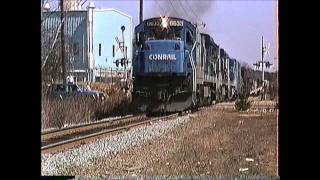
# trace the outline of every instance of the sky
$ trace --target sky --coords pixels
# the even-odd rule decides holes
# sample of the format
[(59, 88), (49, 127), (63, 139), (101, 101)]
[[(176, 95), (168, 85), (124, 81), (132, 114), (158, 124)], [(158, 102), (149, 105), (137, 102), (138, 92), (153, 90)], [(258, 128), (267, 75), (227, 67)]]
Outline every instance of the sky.
[[(270, 45), (269, 53), (265, 55), (265, 59), (275, 65), (269, 71), (277, 70), (278, 56), (277, 50), (278, 46), (277, 35), (278, 26), (277, 5), (277, 0), (190, 0), (144, 0), (144, 19), (156, 16), (165, 15), (178, 16), (193, 22), (199, 23), (203, 22), (207, 25), (203, 28), (200, 28), (200, 31), (210, 34), (218, 45), (226, 50), (230, 57), (238, 59), (239, 61), (247, 63), (251, 66), (256, 62), (261, 60), (261, 36), (264, 36), (264, 42)], [(134, 27), (139, 23), (139, 0), (93, 0), (97, 9), (114, 8), (123, 12), (133, 17)], [(89, 0), (84, 4), (83, 9), (87, 6)]]

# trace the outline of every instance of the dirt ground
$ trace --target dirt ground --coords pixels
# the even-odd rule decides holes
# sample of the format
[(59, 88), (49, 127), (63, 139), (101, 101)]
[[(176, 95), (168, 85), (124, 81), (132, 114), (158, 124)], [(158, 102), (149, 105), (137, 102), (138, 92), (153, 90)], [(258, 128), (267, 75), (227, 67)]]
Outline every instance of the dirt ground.
[(277, 112), (260, 113), (236, 112), (229, 108), (225, 110), (211, 106), (200, 110), (196, 114), (187, 124), (174, 130), (174, 131), (159, 138), (151, 140), (147, 143), (132, 148), (128, 151), (120, 153), (111, 158), (100, 158), (89, 168), (79, 170), (79, 175), (92, 175), (96, 176), (115, 175), (130, 175), (134, 174), (140, 176), (160, 176), (164, 175), (177, 176), (255, 176), (278, 176), (277, 168)]

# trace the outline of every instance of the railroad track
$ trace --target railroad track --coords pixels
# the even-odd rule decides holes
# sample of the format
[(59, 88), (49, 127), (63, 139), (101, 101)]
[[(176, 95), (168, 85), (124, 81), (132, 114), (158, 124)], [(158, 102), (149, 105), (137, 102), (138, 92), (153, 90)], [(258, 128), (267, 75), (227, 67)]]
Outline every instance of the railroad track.
[(51, 153), (63, 150), (77, 146), (97, 139), (113, 133), (117, 133), (128, 130), (131, 128), (147, 124), (154, 121), (168, 119), (178, 116), (178, 112), (167, 116), (148, 118), (144, 115), (122, 118), (115, 120), (119, 123), (117, 125), (113, 125), (107, 124), (109, 121), (90, 124), (67, 128), (60, 130), (52, 131), (43, 133), (41, 139), (45, 142), (47, 139), (47, 143), (42, 143), (43, 145), (41, 148), (42, 153)]
[[(106, 121), (100, 121), (88, 124), (84, 124), (80, 125), (72, 126), (66, 128), (53, 130), (47, 131), (41, 133), (41, 138), (42, 142), (51, 139), (55, 139), (64, 136), (73, 134), (90, 130), (100, 128), (104, 128), (111, 125), (116, 124), (120, 122), (125, 122), (131, 120), (131, 119), (139, 117), (139, 116), (128, 115), (128, 116), (118, 118), (114, 119), (104, 120)], [(140, 116), (143, 117), (141, 114)]]

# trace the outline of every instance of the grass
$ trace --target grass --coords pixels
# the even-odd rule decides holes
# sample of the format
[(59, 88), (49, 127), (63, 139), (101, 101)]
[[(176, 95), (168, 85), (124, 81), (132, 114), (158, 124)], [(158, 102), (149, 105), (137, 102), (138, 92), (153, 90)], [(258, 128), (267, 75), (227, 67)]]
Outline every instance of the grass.
[[(214, 111), (202, 112), (200, 116), (186, 125), (182, 131), (175, 135), (174, 141), (170, 141), (166, 140), (163, 145), (155, 144), (147, 149), (143, 146), (144, 151), (156, 150), (156, 146), (167, 147), (172, 151), (157, 161), (153, 161), (145, 165), (150, 169), (153, 167), (154, 171), (147, 171), (148, 175), (154, 174), (158, 175), (163, 174), (173, 175), (177, 174), (187, 176), (198, 176), (202, 175), (217, 176), (231, 176), (248, 175), (275, 176), (277, 172), (277, 163), (276, 159), (277, 151), (276, 147), (277, 139), (276, 132), (277, 122), (275, 113), (264, 114), (263, 116), (255, 117), (248, 116), (239, 118), (240, 113), (233, 111), (225, 111), (218, 110)], [(249, 172), (243, 173), (239, 172), (239, 168), (249, 168)], [(254, 158), (254, 163), (245, 161), (245, 158)], [(134, 154), (140, 154), (138, 149), (133, 149)], [(240, 119), (244, 121), (244, 124), (239, 124)], [(170, 165), (168, 166), (164, 165), (167, 161)], [(160, 148), (158, 153), (163, 152)], [(133, 159), (140, 160), (134, 156)]]
[[(96, 100), (85, 98), (70, 99), (66, 100), (55, 99), (51, 99), (45, 95), (45, 93), (42, 94), (41, 115), (41, 120), (42, 130), (50, 128), (61, 128), (73, 124), (78, 124), (87, 123), (95, 121), (114, 115), (119, 115), (127, 113), (130, 109), (131, 96), (119, 87), (113, 87), (109, 85), (100, 83), (101, 84), (92, 84), (91, 87), (92, 90), (98, 90), (104, 92), (109, 96), (106, 100)], [(42, 90), (45, 92), (45, 89)]]

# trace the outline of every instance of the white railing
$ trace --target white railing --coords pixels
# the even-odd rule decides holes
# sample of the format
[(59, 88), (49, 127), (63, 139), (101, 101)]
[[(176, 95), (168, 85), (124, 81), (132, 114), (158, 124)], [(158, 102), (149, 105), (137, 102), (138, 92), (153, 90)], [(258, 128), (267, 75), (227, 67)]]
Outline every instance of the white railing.
[[(190, 61), (191, 62), (193, 77), (192, 81), (193, 85), (193, 91), (195, 96), (196, 94), (196, 68), (195, 63), (193, 57), (193, 53), (195, 46), (197, 42), (195, 40), (195, 42), (192, 48), (191, 53), (189, 51), (185, 51), (188, 52)], [(192, 100), (194, 104), (195, 102), (195, 101), (193, 97)]]

